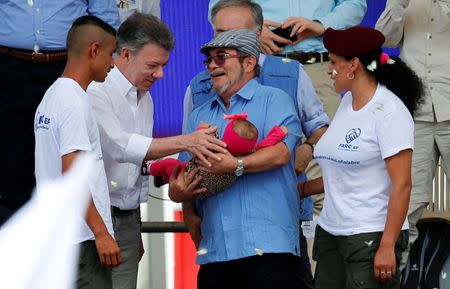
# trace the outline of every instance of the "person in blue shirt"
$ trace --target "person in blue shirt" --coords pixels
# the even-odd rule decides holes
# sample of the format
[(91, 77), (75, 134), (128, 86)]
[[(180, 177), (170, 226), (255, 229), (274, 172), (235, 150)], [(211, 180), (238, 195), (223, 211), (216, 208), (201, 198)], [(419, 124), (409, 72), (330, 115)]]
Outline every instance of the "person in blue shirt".
[[(322, 35), (326, 28), (343, 29), (359, 25), (363, 19), (367, 8), (366, 0), (252, 0), (262, 7), (264, 18), (264, 24), (262, 28), (260, 39), (263, 52), (268, 55), (280, 55), (289, 59), (295, 59), (304, 65), (304, 69), (311, 79), (314, 87), (318, 94), (328, 117), (332, 119), (337, 109), (341, 98), (335, 91), (332, 83), (324, 72), (327, 68), (328, 60), (328, 53), (323, 44)], [(312, 149), (303, 145), (298, 152), (308, 159), (302, 163), (307, 165), (311, 161), (308, 167), (300, 164), (296, 168), (306, 170), (309, 179), (321, 176), (320, 168), (312, 158)], [(293, 42), (278, 36), (271, 32), (273, 28), (291, 29), (290, 36), (297, 35), (297, 40)], [(315, 195), (315, 213), (319, 212), (322, 206), (323, 195)], [(209, 7), (210, 11), (219, 0), (210, 0)], [(276, 46), (275, 41), (281, 44)]]
[(0, 225), (4, 222), (28, 200), (35, 185), (34, 168), (34, 142), (33, 125), (34, 113), (46, 90), (62, 73), (66, 60), (66, 41), (67, 33), (74, 20), (81, 16), (89, 14), (100, 18), (117, 29), (119, 25), (119, 16), (114, 0), (78, 1), (43, 0), (37, 1), (30, 0), (24, 1), (4, 0), (0, 6), (0, 81), (0, 86), (2, 90), (0, 98), (0, 121), (3, 125), (2, 137), (0, 139), (0, 161), (2, 165), (1, 176), (2, 187), (0, 191)]
[[(292, 98), (280, 89), (261, 85), (255, 78), (259, 71), (258, 60), (260, 52), (259, 41), (255, 32), (243, 29), (222, 32), (200, 49), (207, 56), (205, 64), (212, 79), (212, 86), (215, 92), (212, 97), (193, 111), (187, 121), (186, 132), (194, 131), (201, 121), (217, 124), (220, 138), (227, 124), (222, 114), (237, 114), (247, 112), (250, 120), (259, 130), (258, 141), (265, 138), (274, 125), (285, 125), (288, 129), (289, 133), (283, 141), (244, 157), (236, 157), (228, 153), (218, 155), (222, 160), (210, 160), (212, 166), (202, 165), (199, 169), (214, 173), (235, 173), (238, 177), (235, 183), (221, 193), (202, 200), (196, 200), (195, 207), (202, 220), (201, 225), (202, 236), (199, 246), (197, 261), (200, 266), (198, 277), (198, 288), (295, 288), (296, 271), (299, 248), (299, 196), (296, 190), (297, 179), (294, 169), (294, 149), (300, 141), (301, 133), (300, 124)], [(179, 159), (185, 161), (189, 159), (189, 154), (183, 152)]]
[[(282, 57), (260, 54), (259, 63), (261, 70), (258, 80), (261, 84), (280, 88), (290, 95), (295, 104), (303, 132), (307, 138), (296, 150), (296, 169), (299, 174), (299, 182), (306, 181), (305, 169), (311, 159), (312, 147), (326, 130), (329, 120), (323, 109), (323, 105), (317, 95), (311, 81), (301, 64), (294, 60), (286, 62)], [(211, 11), (212, 24), (216, 35), (221, 32), (233, 29), (245, 28), (255, 31), (259, 37), (263, 24), (263, 12), (261, 6), (254, 2), (246, 0), (222, 0), (215, 3)], [(184, 123), (193, 109), (197, 107), (210, 98), (213, 94), (210, 76), (206, 70), (199, 73), (191, 82), (186, 92), (184, 102)], [(300, 267), (298, 271), (301, 282), (305, 288), (312, 288), (312, 277), (305, 238), (301, 234), (301, 258)], [(301, 200), (301, 221), (312, 221), (312, 197)], [(198, 218), (194, 216), (191, 218), (186, 214), (185, 220), (194, 240), (198, 240)]]

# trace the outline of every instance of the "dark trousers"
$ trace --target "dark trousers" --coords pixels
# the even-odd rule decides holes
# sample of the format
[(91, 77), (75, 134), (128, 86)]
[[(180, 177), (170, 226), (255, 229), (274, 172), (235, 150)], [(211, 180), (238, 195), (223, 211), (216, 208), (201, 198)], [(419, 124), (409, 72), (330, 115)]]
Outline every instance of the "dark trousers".
[(111, 268), (106, 268), (101, 264), (95, 242), (94, 240), (89, 240), (81, 243), (80, 246), (80, 251), (78, 263), (78, 269), (76, 281), (76, 289), (112, 289), (112, 279)]
[(398, 269), (402, 254), (408, 243), (408, 230), (402, 230), (396, 242), (395, 251), (397, 266), (397, 274), (392, 277), (389, 281), (382, 283), (375, 279), (374, 274), (374, 259), (380, 244), (383, 232), (362, 233), (348, 236), (336, 236), (329, 233), (323, 229), (318, 225), (316, 227), (314, 244), (313, 249), (313, 258), (317, 261), (315, 275), (315, 286), (319, 289), (358, 289), (362, 288), (373, 289), (400, 289), (400, 277), (401, 273)]
[(0, 179), (1, 183), (0, 194), (0, 226), (30, 198), (32, 190), (35, 186), (34, 167), (34, 117), (36, 109), (47, 89), (61, 74), (64, 68), (65, 61), (37, 64), (27, 61), (0, 54), (0, 121), (2, 129), (0, 140)]
[(300, 255), (297, 273), (297, 277), (299, 284), (297, 288), (306, 289), (314, 289), (314, 282), (311, 270), (311, 266), (308, 254), (307, 245), (307, 241), (305, 237), (300, 222)]
[(198, 289), (231, 289), (288, 289), (299, 289), (297, 286), (296, 273), (298, 257), (291, 254), (283, 253), (266, 253), (261, 256), (254, 256), (230, 261), (211, 263), (205, 265), (201, 265), (198, 275)]

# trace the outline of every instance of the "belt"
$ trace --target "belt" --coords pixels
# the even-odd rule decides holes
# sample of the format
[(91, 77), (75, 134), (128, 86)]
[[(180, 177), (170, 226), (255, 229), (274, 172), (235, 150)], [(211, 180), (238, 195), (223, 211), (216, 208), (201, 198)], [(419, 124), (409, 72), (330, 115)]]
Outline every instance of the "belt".
[(121, 215), (130, 215), (134, 213), (137, 209), (125, 210), (123, 210), (117, 207), (113, 206), (111, 206), (111, 214), (116, 216)]
[(323, 53), (315, 52), (309, 52), (305, 53), (301, 52), (291, 52), (293, 53), (288, 53), (280, 55), (278, 55), (289, 59), (291, 59), (296, 60), (303, 64), (307, 64), (320, 63), (325, 62), (329, 60), (328, 53), (329, 52), (321, 52)]
[(23, 60), (29, 61), (35, 63), (43, 63), (61, 61), (65, 61), (67, 58), (67, 50), (51, 51), (47, 51), (35, 52), (30, 50), (26, 50), (11, 48), (4, 46), (0, 46), (0, 54), (2, 54)]

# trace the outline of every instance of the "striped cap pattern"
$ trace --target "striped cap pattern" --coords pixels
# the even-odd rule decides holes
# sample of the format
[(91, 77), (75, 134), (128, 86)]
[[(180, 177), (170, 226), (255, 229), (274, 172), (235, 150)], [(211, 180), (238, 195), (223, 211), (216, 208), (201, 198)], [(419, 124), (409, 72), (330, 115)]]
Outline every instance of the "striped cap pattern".
[(247, 29), (238, 29), (234, 30), (230, 30), (222, 32), (210, 41), (201, 47), (200, 52), (204, 54), (208, 54), (209, 50), (215, 48), (234, 48), (242, 53), (259, 58), (260, 51), (260, 45), (259, 40), (255, 32)]

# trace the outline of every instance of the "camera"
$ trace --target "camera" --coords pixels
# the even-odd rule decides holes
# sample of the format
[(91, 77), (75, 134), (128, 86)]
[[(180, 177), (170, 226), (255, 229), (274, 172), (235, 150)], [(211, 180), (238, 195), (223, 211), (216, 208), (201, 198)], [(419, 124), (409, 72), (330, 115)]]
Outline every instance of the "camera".
[[(271, 32), (283, 38), (291, 40), (293, 42), (294, 42), (298, 39), (297, 36), (297, 35), (290, 37), (290, 35), (292, 31), (292, 27), (289, 27), (284, 29), (280, 27), (273, 29)], [(274, 43), (279, 47), (283, 47), (287, 45), (286, 44), (275, 41)]]

